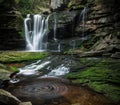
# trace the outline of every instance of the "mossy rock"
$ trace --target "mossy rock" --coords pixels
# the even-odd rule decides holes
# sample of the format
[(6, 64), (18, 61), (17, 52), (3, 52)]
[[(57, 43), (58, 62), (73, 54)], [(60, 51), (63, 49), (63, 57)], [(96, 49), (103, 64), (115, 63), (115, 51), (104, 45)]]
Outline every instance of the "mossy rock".
[[(92, 63), (89, 63), (93, 65), (92, 66), (87, 68), (86, 70), (82, 71), (75, 72), (67, 74), (66, 77), (66, 78), (71, 79), (73, 83), (79, 83), (83, 85), (86, 85), (93, 89), (93, 90), (98, 92), (101, 93), (102, 93), (109, 97), (113, 100), (117, 102), (119, 102), (120, 100), (120, 71), (119, 67), (120, 69), (119, 63), (120, 65), (120, 60), (117, 61), (112, 59), (102, 59), (100, 60), (95, 63), (94, 63), (95, 61)], [(85, 59), (83, 62), (84, 63), (88, 63)], [(92, 60), (90, 61), (92, 62)]]
[(0, 69), (0, 79), (5, 80), (5, 79), (9, 79), (9, 77), (11, 73), (10, 71), (2, 69)]
[(2, 89), (0, 89), (0, 102), (4, 102), (2, 103), (9, 105), (7, 104), (12, 105), (18, 105), (21, 101), (10, 93), (9, 92)]
[(31, 61), (34, 60), (41, 59), (47, 56), (49, 54), (46, 52), (21, 52), (13, 51), (7, 52), (9, 51), (5, 52), (1, 52), (0, 55), (0, 62), (4, 63), (17, 62)]

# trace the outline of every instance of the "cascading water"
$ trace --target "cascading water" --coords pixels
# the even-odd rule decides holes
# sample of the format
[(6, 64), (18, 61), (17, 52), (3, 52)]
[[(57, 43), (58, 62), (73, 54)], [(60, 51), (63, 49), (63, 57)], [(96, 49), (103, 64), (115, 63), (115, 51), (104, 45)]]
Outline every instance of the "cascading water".
[(58, 52), (61, 52), (61, 44), (59, 42), (58, 47)]
[(33, 19), (31, 15), (30, 17), (30, 14), (28, 14), (24, 21), (25, 30), (26, 46), (27, 50), (32, 51), (46, 51), (48, 46), (48, 40), (49, 24), (49, 19), (52, 14), (54, 18), (54, 24), (53, 28), (54, 32), (53, 34), (54, 34), (53, 38), (55, 42), (57, 42), (56, 33), (57, 29), (56, 31), (57, 27), (57, 15), (58, 14), (54, 13), (47, 16), (47, 17), (44, 15), (37, 14), (33, 16)]
[(75, 50), (76, 44), (75, 40), (72, 40), (72, 44), (73, 46), (72, 50)]
[(57, 41), (56, 35), (57, 29), (56, 31), (57, 27), (57, 15), (58, 14), (54, 13), (54, 41)]
[(72, 67), (78, 67), (75, 65), (78, 65), (78, 62), (73, 60), (72, 58), (71, 60), (71, 56), (57, 55), (58, 56), (54, 55), (52, 55), (42, 60), (39, 60), (31, 64), (27, 65), (24, 67), (19, 68), (19, 72), (18, 75), (32, 76), (45, 77), (58, 77), (66, 74), (69, 73)]
[[(83, 41), (88, 39), (88, 36), (85, 35), (85, 24), (87, 19), (87, 15), (88, 9), (89, 8), (85, 7), (84, 8), (81, 12), (79, 16), (79, 18), (78, 23), (82, 23), (83, 24), (79, 26), (82, 28), (82, 36), (81, 36), (79, 40), (79, 38), (71, 40), (69, 43), (69, 44), (72, 48), (72, 51), (76, 49), (81, 43)], [(73, 26), (72, 26), (72, 29), (75, 27)], [(73, 20), (73, 22), (74, 22), (74, 21)], [(73, 31), (73, 30), (72, 30), (72, 31)]]
[(87, 7), (83, 7), (85, 8), (81, 11), (80, 16), (81, 21), (82, 20), (83, 34), (83, 38), (84, 36), (85, 28), (85, 24), (87, 17), (87, 10), (88, 12)]
[[(47, 35), (49, 30), (48, 25), (49, 17), (52, 15), (48, 15), (46, 18), (44, 15), (37, 14), (33, 16), (33, 21), (31, 18), (29, 14), (28, 14), (24, 21), (25, 31), (26, 44), (27, 50), (34, 51), (39, 51), (46, 50), (47, 46)], [(32, 26), (33, 24), (33, 28)]]

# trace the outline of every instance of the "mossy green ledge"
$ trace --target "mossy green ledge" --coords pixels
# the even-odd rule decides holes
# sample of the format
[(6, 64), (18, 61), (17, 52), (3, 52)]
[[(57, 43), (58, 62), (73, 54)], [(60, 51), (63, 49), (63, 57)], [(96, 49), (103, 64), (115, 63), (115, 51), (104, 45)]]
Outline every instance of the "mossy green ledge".
[(24, 52), (20, 51), (2, 51), (4, 52), (0, 52), (0, 63), (9, 63), (20, 62), (31, 61), (44, 58), (48, 56), (50, 54), (47, 52), (26, 52), (22, 51)]

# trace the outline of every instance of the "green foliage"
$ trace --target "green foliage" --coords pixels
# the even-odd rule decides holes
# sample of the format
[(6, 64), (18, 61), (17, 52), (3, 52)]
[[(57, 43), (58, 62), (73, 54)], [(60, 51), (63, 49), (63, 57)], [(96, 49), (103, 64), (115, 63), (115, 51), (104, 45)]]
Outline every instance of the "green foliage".
[(73, 49), (68, 49), (70, 50), (63, 52), (66, 54), (71, 54), (69, 55), (73, 54)]
[(18, 7), (21, 13), (24, 14), (28, 14), (33, 12), (34, 6), (34, 0), (20, 0), (18, 4)]
[(93, 82), (88, 85), (95, 90), (95, 91), (103, 93), (107, 96), (111, 97), (113, 100), (118, 101), (120, 96), (120, 87), (119, 86), (115, 86), (113, 85), (100, 82)]

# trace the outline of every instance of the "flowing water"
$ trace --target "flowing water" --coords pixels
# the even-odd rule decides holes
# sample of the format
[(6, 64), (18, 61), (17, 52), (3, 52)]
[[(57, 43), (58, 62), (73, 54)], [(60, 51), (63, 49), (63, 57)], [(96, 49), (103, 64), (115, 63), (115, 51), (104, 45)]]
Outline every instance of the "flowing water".
[[(11, 80), (11, 82), (15, 84), (11, 86), (6, 89), (7, 90), (17, 97), (22, 101), (31, 101), (33, 105), (115, 105), (114, 103), (105, 97), (101, 94), (96, 93), (89, 89), (88, 88), (77, 85), (72, 84), (69, 80), (65, 79), (64, 80), (64, 75), (72, 71), (76, 71), (81, 68), (85, 67), (85, 65), (80, 63), (79, 61), (71, 56), (65, 55), (61, 55), (55, 54), (57, 55), (52, 55), (44, 59), (35, 61), (23, 67), (19, 68), (20, 72), (16, 74), (18, 75), (17, 76), (16, 80)], [(51, 15), (46, 16), (37, 14), (33, 16), (33, 17), (28, 14), (24, 21), (25, 27), (25, 36), (27, 45), (27, 49), (31, 51), (46, 51), (49, 45), (48, 40), (48, 36), (47, 35), (49, 30), (49, 26), (48, 22)], [(87, 8), (85, 7), (82, 11), (80, 17), (82, 17), (83, 31), (83, 39), (69, 41), (69, 45), (73, 51), (74, 50), (75, 50), (78, 45), (76, 44), (80, 44), (82, 40), (86, 40), (86, 37), (84, 36), (86, 16), (87, 16)], [(56, 48), (55, 51), (60, 52), (62, 51), (64, 43), (62, 41), (58, 41), (57, 36), (57, 16), (55, 12), (53, 16), (54, 18), (54, 25), (53, 29), (54, 31), (54, 35), (53, 40), (54, 38), (54, 43), (53, 47)]]
[[(45, 51), (53, 51), (58, 52), (56, 51), (60, 52), (61, 50), (61, 45), (62, 41), (58, 39), (57, 38), (57, 28), (58, 20), (57, 13), (54, 12), (54, 13), (47, 16), (42, 14), (38, 14), (32, 15), (28, 14), (26, 18), (24, 20), (25, 33), (26, 45), (27, 51), (33, 51), (37, 52), (38, 50), (38, 52)], [(89, 37), (85, 37), (85, 24), (87, 17), (87, 11), (88, 11), (87, 7), (83, 7), (85, 8), (82, 10), (80, 14), (80, 19), (78, 20), (82, 22), (83, 32), (82, 38), (81, 37), (80, 41), (83, 40), (82, 41), (87, 39)], [(53, 38), (52, 44), (49, 40), (48, 42), (49, 24), (50, 26), (49, 22), (50, 24), (49, 20), (52, 15), (53, 17)], [(57, 46), (58, 50), (54, 45), (52, 48), (51, 50), (51, 47), (48, 47), (52, 45), (53, 42), (53, 44)], [(73, 46), (75, 46), (76, 40), (74, 40)], [(73, 27), (72, 25), (72, 31), (73, 29), (74, 25)]]
[(57, 15), (58, 14), (54, 13), (54, 41), (57, 41), (56, 35), (57, 29)]
[(82, 37), (86, 36), (85, 35), (85, 23), (87, 19), (87, 15), (88, 9), (87, 7), (83, 7), (85, 8), (81, 11), (79, 21), (82, 21), (82, 25), (83, 31), (82, 30), (83, 34)]
[(46, 58), (42, 60), (39, 60), (23, 67), (18, 69), (21, 71), (17, 74), (21, 75), (25, 75), (29, 76), (32, 75), (36, 75), (44, 77), (56, 77), (64, 75), (68, 73), (69, 73), (70, 69), (76, 66), (77, 66), (78, 62), (72, 59), (71, 60), (71, 56), (63, 55), (58, 55), (54, 56), (56, 55), (51, 55), (51, 56)]
[(50, 16), (52, 16), (53, 14), (54, 20), (54, 26), (53, 28), (54, 32), (54, 36), (53, 38), (56, 43), (57, 39), (56, 37), (57, 27), (57, 15), (58, 14), (55, 13), (51, 14), (47, 16), (46, 16), (42, 14), (38, 14), (31, 16), (32, 15), (28, 14), (24, 21), (25, 31), (26, 46), (27, 50), (32, 51), (46, 51), (48, 46), (47, 43), (48, 45), (48, 40), (49, 24), (49, 20)]
[(48, 26), (48, 22), (51, 15), (49, 15), (46, 17), (43, 15), (37, 14), (33, 16), (33, 19), (31, 18), (29, 14), (28, 14), (24, 21), (25, 28), (25, 32), (26, 44), (27, 50), (36, 51), (46, 50), (47, 43), (47, 39), (48, 29), (49, 31)]
[(86, 89), (85, 87), (77, 86), (70, 84), (69, 81), (63, 79), (55, 78), (37, 78), (35, 79), (28, 79), (20, 82), (13, 87), (11, 86), (9, 89), (9, 90), (12, 94), (16, 96), (23, 101), (31, 101), (33, 105), (114, 105), (113, 103), (102, 95), (96, 93), (91, 91), (91, 90)]
[(31, 101), (33, 105), (115, 105), (114, 103), (107, 98), (105, 97), (101, 94), (96, 93), (89, 89), (80, 85), (75, 85), (70, 82), (70, 80), (64, 79), (64, 75), (72, 71), (79, 70), (77, 69), (81, 70), (80, 68), (86, 67), (84, 66), (86, 65), (82, 64), (74, 58), (70, 56), (66, 55), (61, 55), (55, 54), (57, 55), (52, 55), (44, 59), (33, 62), (32, 63), (20, 68), (19, 67), (20, 71), (17, 75), (17, 77), (20, 80), (15, 83), (14, 81), (14, 85), (10, 85), (6, 90), (10, 91), (11, 93), (17, 97), (22, 101)]

